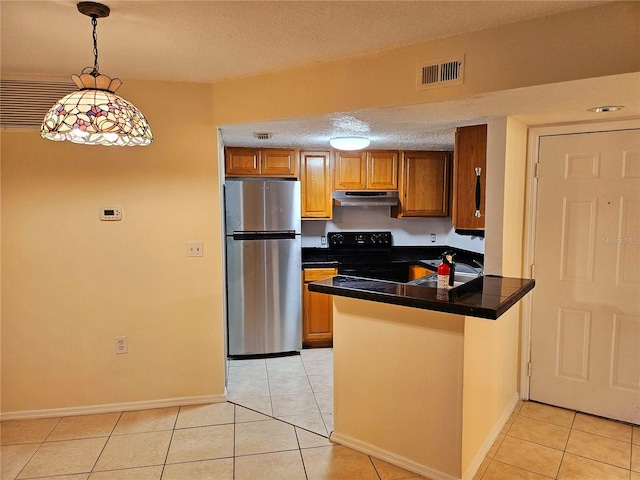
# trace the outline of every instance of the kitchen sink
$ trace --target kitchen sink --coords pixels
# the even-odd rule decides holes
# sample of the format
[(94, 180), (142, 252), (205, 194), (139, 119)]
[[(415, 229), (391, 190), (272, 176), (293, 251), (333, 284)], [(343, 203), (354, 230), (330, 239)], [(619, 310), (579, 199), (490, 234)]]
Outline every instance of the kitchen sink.
[[(413, 285), (426, 287), (437, 288), (437, 274), (430, 274), (430, 275), (418, 278), (414, 280), (407, 283), (409, 285)], [(477, 278), (480, 276), (476, 273), (456, 272), (455, 274), (453, 288), (457, 287)]]

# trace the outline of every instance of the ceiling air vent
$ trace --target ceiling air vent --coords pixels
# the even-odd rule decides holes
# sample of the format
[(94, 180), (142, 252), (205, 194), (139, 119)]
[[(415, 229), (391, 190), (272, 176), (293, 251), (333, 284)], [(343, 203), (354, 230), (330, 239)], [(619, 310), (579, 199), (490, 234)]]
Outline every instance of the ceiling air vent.
[(62, 97), (77, 90), (77, 86), (71, 82), (60, 82), (0, 79), (0, 126), (16, 128), (39, 128), (48, 110)]
[(418, 90), (461, 84), (463, 83), (464, 61), (464, 54), (458, 56), (426, 62), (422, 62), (418, 65), (417, 74), (417, 84)]
[(255, 132), (254, 135), (256, 139), (261, 140), (268, 140), (271, 138), (271, 134), (270, 133), (262, 132)]

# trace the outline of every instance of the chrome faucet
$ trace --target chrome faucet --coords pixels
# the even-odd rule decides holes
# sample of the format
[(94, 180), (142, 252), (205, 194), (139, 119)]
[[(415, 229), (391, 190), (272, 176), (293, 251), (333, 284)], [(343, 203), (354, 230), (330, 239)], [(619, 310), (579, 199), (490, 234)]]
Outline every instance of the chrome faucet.
[(480, 261), (473, 259), (470, 261), (475, 264), (475, 266), (467, 263), (461, 262), (457, 262), (458, 265), (463, 265), (475, 271), (477, 271), (477, 266), (480, 270), (480, 272), (477, 272), (477, 276), (481, 276), (484, 275), (484, 267), (483, 265)]

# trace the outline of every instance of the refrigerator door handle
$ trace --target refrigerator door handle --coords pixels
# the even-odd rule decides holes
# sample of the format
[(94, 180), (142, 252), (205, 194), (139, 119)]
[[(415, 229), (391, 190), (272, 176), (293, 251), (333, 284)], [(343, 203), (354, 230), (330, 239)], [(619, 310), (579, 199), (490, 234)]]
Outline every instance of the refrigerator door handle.
[(294, 230), (286, 230), (282, 231), (264, 231), (260, 232), (252, 231), (233, 231), (233, 240), (272, 240), (291, 239), (295, 239), (296, 233)]

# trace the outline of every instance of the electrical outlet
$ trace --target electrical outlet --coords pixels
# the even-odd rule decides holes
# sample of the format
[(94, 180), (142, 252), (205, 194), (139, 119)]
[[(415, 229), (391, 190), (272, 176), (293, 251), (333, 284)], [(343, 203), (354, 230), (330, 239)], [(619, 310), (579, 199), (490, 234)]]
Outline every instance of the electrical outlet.
[(326, 236), (322, 235), (324, 236), (321, 236), (321, 245), (326, 245)]
[(430, 233), (430, 239), (432, 243), (435, 243), (436, 241), (436, 234), (432, 233), (431, 235)]
[(119, 337), (115, 337), (114, 342), (115, 353), (118, 354), (124, 354), (128, 353), (128, 347), (127, 338), (126, 336), (123, 336)]
[(190, 257), (202, 257), (203, 255), (203, 243), (201, 242), (187, 242), (187, 256)]

